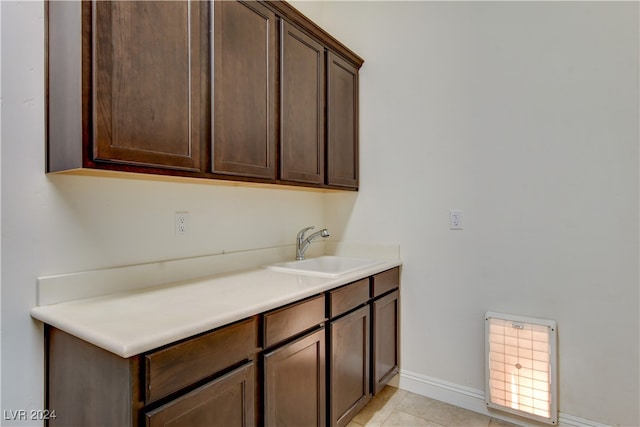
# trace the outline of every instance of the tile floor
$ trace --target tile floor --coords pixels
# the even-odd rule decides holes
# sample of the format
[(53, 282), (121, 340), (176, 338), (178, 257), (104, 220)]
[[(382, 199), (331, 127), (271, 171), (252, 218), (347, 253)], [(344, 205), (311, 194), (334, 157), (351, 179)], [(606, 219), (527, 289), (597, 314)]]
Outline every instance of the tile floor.
[(419, 426), (438, 427), (515, 427), (515, 425), (477, 413), (387, 385), (374, 399), (354, 417), (347, 427), (390, 427), (394, 426), (409, 427)]

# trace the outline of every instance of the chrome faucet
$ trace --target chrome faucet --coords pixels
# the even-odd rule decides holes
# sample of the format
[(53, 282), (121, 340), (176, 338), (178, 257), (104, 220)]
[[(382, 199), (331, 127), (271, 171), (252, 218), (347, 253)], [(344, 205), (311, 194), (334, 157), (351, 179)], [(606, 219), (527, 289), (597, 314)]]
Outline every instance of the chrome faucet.
[(303, 229), (297, 234), (296, 245), (296, 260), (304, 260), (305, 256), (304, 255), (310, 244), (313, 240), (319, 237), (325, 238), (330, 236), (330, 235), (327, 229), (323, 229), (310, 235), (307, 237), (304, 236), (307, 231), (315, 228), (314, 226), (310, 226)]

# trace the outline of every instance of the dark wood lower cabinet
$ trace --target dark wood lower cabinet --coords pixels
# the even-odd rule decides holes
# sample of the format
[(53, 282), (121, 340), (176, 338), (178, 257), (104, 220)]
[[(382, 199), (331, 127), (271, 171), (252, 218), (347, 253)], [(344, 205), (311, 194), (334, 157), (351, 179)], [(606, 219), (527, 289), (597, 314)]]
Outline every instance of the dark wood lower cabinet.
[(138, 410), (143, 404), (142, 392), (139, 382), (141, 361), (139, 356), (125, 359), (53, 327), (47, 327), (47, 396), (46, 401), (48, 410), (55, 411), (56, 417), (48, 421), (49, 427), (87, 426), (98, 425), (106, 427), (138, 426)]
[(53, 327), (47, 327), (47, 408), (56, 412), (56, 418), (49, 421), (49, 426), (93, 426), (110, 427), (143, 426), (255, 426), (256, 375), (255, 360), (258, 349), (257, 336), (258, 315), (249, 318), (153, 351), (128, 358), (121, 357)]
[(253, 317), (173, 345), (144, 354), (145, 388), (145, 404), (149, 404), (196, 383), (202, 382), (215, 373), (223, 372), (245, 360), (252, 360), (259, 348), (258, 335), (258, 318)]
[(180, 427), (223, 426), (309, 427), (344, 426), (398, 373), (399, 317), (399, 269), (396, 268), (234, 323), (127, 358), (121, 357), (53, 327), (46, 325), (47, 370), (47, 409), (56, 411), (56, 418), (49, 421), (48, 426)]
[(146, 427), (192, 427), (196, 426), (221, 427), (228, 427), (235, 426), (244, 427), (255, 426), (254, 400), (255, 396), (255, 362), (250, 362), (245, 365), (182, 396), (146, 414)]
[(399, 341), (399, 290), (396, 290), (372, 302), (372, 326), (373, 330), (372, 337), (373, 340), (372, 345), (372, 392), (374, 396), (398, 373), (399, 357), (398, 351)]
[(264, 389), (265, 427), (310, 427), (314, 426), (325, 427), (326, 417), (325, 330), (322, 328), (264, 355)]
[(330, 323), (330, 394), (330, 426), (345, 426), (366, 404), (370, 400), (369, 379), (369, 367), (370, 353), (369, 338), (370, 326), (369, 306), (367, 305), (351, 313)]

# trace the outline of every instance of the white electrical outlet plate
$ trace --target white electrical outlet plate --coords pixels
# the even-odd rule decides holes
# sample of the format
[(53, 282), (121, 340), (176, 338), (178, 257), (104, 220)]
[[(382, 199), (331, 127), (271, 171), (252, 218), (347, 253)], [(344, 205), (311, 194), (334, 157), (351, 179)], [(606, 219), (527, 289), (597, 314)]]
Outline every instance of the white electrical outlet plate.
[(449, 214), (450, 230), (462, 230), (463, 228), (463, 219), (462, 210), (456, 209), (452, 209)]
[(175, 235), (183, 235), (187, 234), (188, 230), (188, 212), (183, 211), (181, 212), (175, 212)]

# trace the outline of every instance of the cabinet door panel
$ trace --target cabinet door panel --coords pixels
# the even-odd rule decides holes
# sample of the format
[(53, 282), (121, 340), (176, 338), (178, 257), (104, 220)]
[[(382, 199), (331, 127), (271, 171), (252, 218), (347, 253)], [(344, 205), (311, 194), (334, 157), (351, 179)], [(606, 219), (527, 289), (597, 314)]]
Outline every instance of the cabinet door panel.
[(370, 399), (369, 384), (369, 362), (370, 358), (369, 335), (369, 306), (367, 305), (331, 323), (330, 328), (331, 341), (330, 379), (330, 426), (345, 426)]
[(200, 2), (183, 1), (163, 2), (98, 2), (93, 3), (94, 47), (93, 63), (94, 69), (93, 122), (94, 160), (163, 167), (198, 171), (200, 167), (201, 143), (203, 121), (200, 96), (202, 67), (206, 64), (206, 50), (202, 52), (201, 14), (206, 15)]
[(277, 36), (275, 14), (264, 6), (256, 2), (228, 1), (215, 1), (214, 6), (214, 78), (213, 100), (214, 110), (213, 161), (212, 170), (216, 173), (275, 179), (275, 113)]
[(399, 321), (399, 291), (397, 290), (373, 302), (373, 338), (372, 349), (373, 395), (377, 394), (398, 371)]
[(255, 373), (254, 362), (250, 362), (224, 376), (202, 386), (185, 395), (170, 402), (146, 414), (146, 427), (175, 427), (216, 426), (224, 427), (235, 426), (255, 426), (254, 400), (255, 396)]
[(325, 393), (326, 388), (325, 367), (325, 332), (324, 328), (268, 353), (264, 357), (265, 384), (264, 390), (265, 426), (277, 427), (294, 426), (325, 427), (326, 398)]
[(284, 180), (321, 184), (324, 182), (324, 119), (325, 97), (325, 55), (323, 46), (286, 21), (281, 21), (281, 129), (280, 178)]
[(354, 67), (334, 54), (328, 53), (328, 83), (327, 91), (328, 97), (327, 120), (328, 137), (327, 144), (327, 167), (328, 171), (327, 184), (345, 187), (357, 188), (358, 184), (358, 70)]

